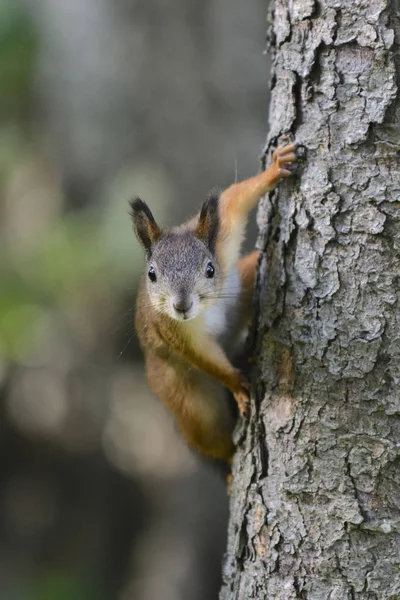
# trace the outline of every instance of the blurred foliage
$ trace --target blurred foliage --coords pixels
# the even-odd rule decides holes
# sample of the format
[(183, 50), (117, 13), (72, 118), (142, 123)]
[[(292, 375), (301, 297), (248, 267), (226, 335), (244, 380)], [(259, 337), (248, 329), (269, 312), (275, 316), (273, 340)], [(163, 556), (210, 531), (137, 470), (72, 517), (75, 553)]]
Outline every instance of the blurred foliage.
[[(32, 23), (13, 0), (1, 0), (0, 5), (0, 77), (2, 93), (0, 99), (0, 189), (3, 200), (0, 204), (0, 234), (0, 360), (20, 361), (24, 355), (34, 351), (35, 329), (48, 310), (63, 308), (100, 285), (107, 285), (116, 295), (126, 283), (126, 276), (136, 278), (140, 260), (130, 261), (125, 259), (128, 255), (139, 258), (138, 248), (134, 245), (128, 213), (128, 203), (121, 205), (121, 197), (105, 199), (97, 213), (63, 214), (61, 205), (59, 213), (48, 228), (17, 256), (7, 243), (7, 230), (8, 226), (6, 210), (8, 188), (11, 180), (26, 161), (45, 153), (41, 146), (41, 142), (26, 125), (25, 118), (32, 104), (32, 86), (38, 46)], [(23, 195), (31, 193), (28, 188), (24, 193), (7, 201), (24, 203)], [(60, 180), (58, 193), (62, 195)]]
[[(128, 273), (133, 277), (135, 273), (131, 262), (120, 259), (135, 250), (128, 215), (128, 204), (121, 209), (121, 201), (107, 205), (105, 201), (99, 213), (63, 214), (61, 210), (49, 229), (40, 234), (21, 255), (15, 256), (7, 244), (6, 234), (8, 225), (7, 218), (1, 218), (0, 233), (0, 359), (18, 361), (27, 353), (34, 351), (35, 328), (48, 310), (64, 307), (71, 301), (106, 282), (115, 292), (120, 290)], [(3, 200), (0, 204), (0, 215), (6, 214), (7, 190), (10, 180), (26, 160), (42, 152), (40, 142), (25, 125), (25, 118), (32, 104), (32, 86), (38, 46), (32, 23), (13, 0), (1, 0), (0, 5), (0, 77), (2, 93), (0, 99), (0, 189)], [(21, 203), (24, 199), (16, 197), (11, 200)]]
[(5, 250), (0, 259), (0, 276), (3, 283), (0, 292), (0, 349), (6, 357), (17, 359), (20, 355), (20, 350), (34, 338), (32, 330), (46, 308), (54, 307), (60, 303), (68, 301), (68, 295), (73, 293), (92, 278), (101, 264), (102, 257), (99, 251), (100, 246), (96, 229), (92, 224), (70, 217), (59, 220), (51, 230), (39, 240), (35, 248), (16, 265)]
[(7, 118), (14, 117), (21, 117), (29, 105), (29, 99), (31, 92), (31, 86), (37, 46), (36, 36), (31, 22), (24, 13), (19, 10), (18, 3), (14, 0), (1, 0), (0, 5), (0, 79), (2, 92), (0, 96), (0, 115)]
[(119, 261), (118, 245), (126, 246), (126, 234), (129, 234), (131, 255), (138, 257), (134, 252), (135, 248), (126, 209), (125, 220), (119, 230), (125, 231), (125, 237), (116, 227), (112, 244), (107, 224), (120, 225), (118, 216), (111, 220), (108, 212), (100, 219), (94, 219), (90, 213), (85, 216), (70, 214), (60, 217), (48, 232), (40, 237), (30, 252), (16, 263), (4, 247), (0, 255), (0, 279), (2, 283), (0, 290), (0, 356), (12, 359), (21, 358), (21, 351), (26, 352), (27, 345), (35, 339), (33, 331), (37, 322), (46, 310), (66, 305), (82, 296), (88, 296), (94, 288), (106, 281), (115, 294), (126, 281), (126, 263), (130, 268), (132, 280), (140, 267), (141, 260), (129, 261), (124, 262)]
[(105, 600), (106, 596), (99, 582), (93, 579), (81, 577), (61, 571), (49, 571), (33, 581), (28, 583), (26, 587), (15, 594), (15, 600)]

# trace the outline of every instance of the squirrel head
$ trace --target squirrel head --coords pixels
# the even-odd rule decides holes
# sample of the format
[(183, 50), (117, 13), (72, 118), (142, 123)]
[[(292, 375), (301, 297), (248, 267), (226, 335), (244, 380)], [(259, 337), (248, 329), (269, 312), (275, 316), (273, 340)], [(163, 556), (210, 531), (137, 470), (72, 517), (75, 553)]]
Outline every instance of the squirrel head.
[(152, 307), (157, 311), (179, 321), (193, 319), (217, 300), (223, 283), (222, 271), (216, 258), (215, 249), (219, 229), (218, 196), (213, 194), (204, 202), (198, 218), (188, 226), (164, 231), (160, 229), (146, 203), (137, 197), (131, 203), (131, 212), (135, 234), (145, 250), (147, 271), (146, 278), (147, 290)]

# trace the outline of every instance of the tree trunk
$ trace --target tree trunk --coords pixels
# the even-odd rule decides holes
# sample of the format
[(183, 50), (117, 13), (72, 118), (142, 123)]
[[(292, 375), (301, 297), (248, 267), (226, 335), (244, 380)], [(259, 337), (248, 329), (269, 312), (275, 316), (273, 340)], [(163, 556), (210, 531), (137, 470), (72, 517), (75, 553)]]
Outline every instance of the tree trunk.
[(259, 218), (262, 257), (255, 301), (253, 394), (250, 419), (238, 434), (239, 448), (235, 459), (228, 543), (221, 600), (288, 600), (299, 598), (310, 600), (387, 600), (400, 598), (400, 335), (399, 330), (400, 222), (400, 98), (397, 92), (397, 80), (400, 75), (400, 21), (396, 3), (388, 0), (276, 0), (273, 6), (272, 45), (274, 55), (269, 135), (266, 156), (287, 133), (308, 149), (295, 177), (281, 185), (260, 207)]

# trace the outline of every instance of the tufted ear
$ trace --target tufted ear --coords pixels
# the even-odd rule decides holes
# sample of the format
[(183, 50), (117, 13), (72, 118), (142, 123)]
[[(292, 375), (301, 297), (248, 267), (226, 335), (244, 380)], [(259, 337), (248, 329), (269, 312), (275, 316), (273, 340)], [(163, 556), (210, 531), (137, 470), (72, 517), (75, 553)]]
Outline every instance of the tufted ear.
[(161, 234), (161, 231), (156, 222), (147, 204), (138, 197), (136, 197), (130, 201), (131, 213), (134, 231), (137, 238), (144, 248), (148, 256), (151, 255), (153, 249)]
[(212, 253), (214, 253), (219, 227), (219, 214), (218, 210), (219, 206), (219, 195), (216, 193), (212, 193), (203, 204), (200, 213), (195, 232), (197, 236), (206, 243)]

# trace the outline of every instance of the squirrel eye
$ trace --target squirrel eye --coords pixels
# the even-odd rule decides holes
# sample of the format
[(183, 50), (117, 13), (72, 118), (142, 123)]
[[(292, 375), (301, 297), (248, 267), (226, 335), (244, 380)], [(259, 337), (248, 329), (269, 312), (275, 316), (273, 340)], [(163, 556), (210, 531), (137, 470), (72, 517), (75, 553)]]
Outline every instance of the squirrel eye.
[(148, 272), (148, 276), (151, 281), (154, 282), (156, 281), (156, 273), (154, 267), (150, 267), (149, 271)]
[(211, 262), (209, 262), (206, 268), (206, 277), (209, 278), (213, 278), (214, 276), (215, 270)]

